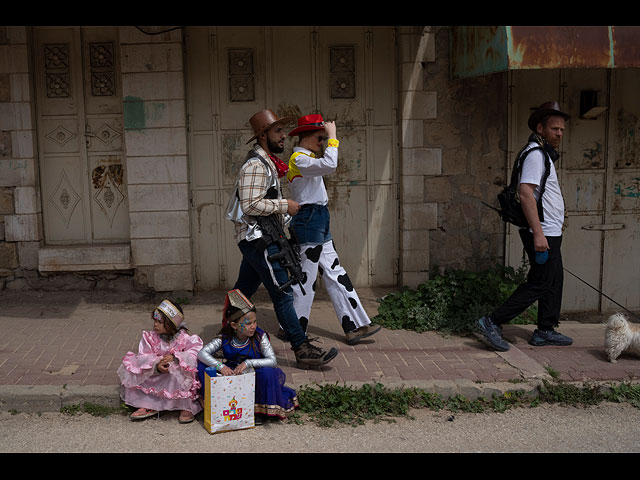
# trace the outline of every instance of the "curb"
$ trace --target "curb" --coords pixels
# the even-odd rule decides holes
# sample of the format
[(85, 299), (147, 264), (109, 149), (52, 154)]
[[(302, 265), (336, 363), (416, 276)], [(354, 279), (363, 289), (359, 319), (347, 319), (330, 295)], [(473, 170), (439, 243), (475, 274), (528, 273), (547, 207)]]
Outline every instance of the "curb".
[[(120, 385), (108, 386), (91, 385), (87, 386), (27, 386), (15, 385), (13, 386), (0, 386), (0, 411), (15, 411), (29, 413), (60, 412), (63, 407), (85, 403), (111, 407), (120, 407)], [(473, 400), (482, 397), (490, 397), (494, 395), (501, 395), (509, 391), (525, 391), (528, 396), (536, 396), (537, 388), (543, 381), (535, 381), (519, 383), (502, 382), (481, 384), (467, 379), (457, 380), (405, 381), (391, 381), (382, 383), (385, 387), (391, 389), (418, 388), (445, 398), (459, 396)], [(303, 387), (314, 388), (330, 384), (304, 384), (296, 385), (287, 383), (287, 386), (299, 391)], [(347, 382), (338, 385), (357, 389), (373, 382)]]
[[(59, 413), (63, 407), (85, 403), (116, 408), (121, 405), (120, 385), (108, 386), (93, 385), (85, 386), (16, 386), (0, 386), (0, 411), (14, 411), (26, 413), (41, 413), (50, 412)], [(394, 389), (416, 388), (445, 398), (460, 397), (472, 400), (480, 398), (490, 398), (494, 395), (501, 396), (510, 391), (524, 392), (527, 398), (535, 399), (539, 394), (538, 388), (552, 377), (542, 379), (531, 379), (520, 383), (508, 382), (480, 383), (467, 379), (447, 380), (388, 381), (383, 383), (385, 388)], [(588, 385), (598, 386), (602, 390), (607, 390), (613, 385), (625, 383), (640, 385), (640, 381), (601, 381), (593, 382), (584, 381), (580, 382), (560, 382), (565, 385), (583, 386)], [(325, 385), (335, 385), (335, 383), (325, 383), (286, 385), (299, 391), (302, 387), (319, 388)], [(373, 382), (345, 382), (338, 385), (357, 389)]]
[(50, 385), (44, 386), (29, 386), (14, 385), (10, 386), (0, 386), (0, 411), (15, 411), (31, 413), (50, 412), (60, 412), (63, 407), (73, 405), (85, 403), (91, 403), (103, 406), (116, 407), (120, 406), (119, 386), (54, 386)]

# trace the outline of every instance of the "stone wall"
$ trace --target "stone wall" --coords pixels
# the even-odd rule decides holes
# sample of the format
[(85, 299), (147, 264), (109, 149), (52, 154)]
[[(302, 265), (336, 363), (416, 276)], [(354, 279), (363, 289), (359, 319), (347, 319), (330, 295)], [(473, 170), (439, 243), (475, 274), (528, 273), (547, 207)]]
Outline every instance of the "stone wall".
[[(130, 217), (132, 265), (135, 269), (136, 283), (160, 291), (193, 289), (190, 234), (187, 142), (182, 41), (182, 31), (177, 30), (157, 35), (147, 35), (132, 27), (120, 27), (125, 133)], [(145, 27), (145, 31), (159, 31), (162, 27)]]
[(495, 205), (495, 196), (504, 183), (507, 142), (507, 74), (497, 74), (472, 79), (456, 80), (449, 78), (449, 29), (445, 27), (405, 27), (400, 29), (401, 125), (401, 187), (402, 217), (401, 235), (402, 255), (402, 285), (415, 286), (429, 278), (429, 272), (436, 268), (455, 268), (475, 271), (503, 262), (504, 252), (504, 225), (496, 213), (482, 204), (481, 200)]
[(437, 228), (429, 230), (430, 248), (430, 267), (453, 268), (476, 271), (503, 263), (505, 225), (494, 211), (483, 205), (481, 200), (495, 206), (497, 194), (505, 182), (505, 170), (507, 163), (508, 116), (507, 105), (507, 73), (502, 73), (467, 79), (451, 79), (449, 68), (449, 28), (439, 28), (435, 33), (435, 61), (425, 65), (424, 89), (438, 91), (437, 116), (424, 121), (424, 144), (441, 152), (441, 175), (424, 175), (424, 203), (429, 204), (436, 203), (438, 207)]
[(40, 207), (35, 124), (32, 97), (32, 78), (30, 72), (27, 35), (27, 28), (18, 26), (0, 26), (0, 288), (4, 288), (6, 283), (24, 275), (23, 271), (37, 268), (39, 243), (42, 238), (42, 220)]

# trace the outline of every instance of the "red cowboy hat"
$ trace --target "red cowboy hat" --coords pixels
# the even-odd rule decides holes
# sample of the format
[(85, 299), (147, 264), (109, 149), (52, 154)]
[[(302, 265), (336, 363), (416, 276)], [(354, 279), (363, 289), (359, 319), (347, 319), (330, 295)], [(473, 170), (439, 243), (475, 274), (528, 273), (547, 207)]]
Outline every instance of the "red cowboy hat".
[(322, 115), (318, 114), (312, 114), (303, 116), (298, 119), (298, 127), (291, 131), (288, 135), (293, 136), (297, 135), (301, 132), (308, 131), (323, 130), (325, 127)]
[(250, 125), (254, 132), (254, 136), (246, 142), (247, 144), (256, 139), (261, 133), (278, 124), (287, 124), (293, 121), (296, 117), (292, 116), (287, 116), (280, 119), (272, 110), (267, 109), (253, 115), (249, 121)]

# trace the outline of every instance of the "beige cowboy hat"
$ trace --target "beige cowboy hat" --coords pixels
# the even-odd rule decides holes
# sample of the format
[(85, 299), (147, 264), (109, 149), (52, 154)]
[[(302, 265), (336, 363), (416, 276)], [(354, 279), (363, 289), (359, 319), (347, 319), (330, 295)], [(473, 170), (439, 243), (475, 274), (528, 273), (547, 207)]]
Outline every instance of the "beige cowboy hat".
[(254, 136), (246, 142), (248, 144), (257, 138), (261, 133), (278, 124), (287, 124), (295, 120), (296, 116), (287, 116), (281, 119), (269, 109), (267, 109), (253, 115), (249, 121), (254, 133)]
[(528, 125), (531, 130), (535, 132), (537, 125), (545, 115), (555, 115), (563, 117), (566, 120), (570, 119), (570, 115), (567, 114), (561, 111), (558, 102), (554, 101), (548, 101), (536, 108), (530, 116), (528, 121)]

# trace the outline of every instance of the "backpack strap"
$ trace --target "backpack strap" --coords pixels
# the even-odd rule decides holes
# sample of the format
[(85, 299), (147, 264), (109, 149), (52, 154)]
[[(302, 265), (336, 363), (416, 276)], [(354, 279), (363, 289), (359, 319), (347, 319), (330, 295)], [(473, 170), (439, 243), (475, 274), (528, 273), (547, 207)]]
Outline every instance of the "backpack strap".
[(542, 199), (546, 186), (546, 182), (550, 174), (550, 169), (551, 161), (547, 152), (543, 146), (535, 146), (526, 151), (526, 145), (518, 154), (512, 173), (510, 186), (512, 189), (516, 189), (519, 182), (519, 177), (526, 157), (534, 150), (541, 150), (545, 160), (545, 171), (541, 180), (540, 189), (540, 194), (537, 203), (538, 211), (540, 220), (543, 221), (544, 219), (542, 204)]

